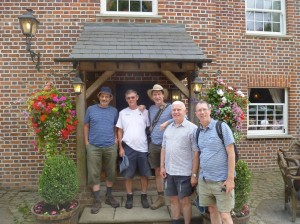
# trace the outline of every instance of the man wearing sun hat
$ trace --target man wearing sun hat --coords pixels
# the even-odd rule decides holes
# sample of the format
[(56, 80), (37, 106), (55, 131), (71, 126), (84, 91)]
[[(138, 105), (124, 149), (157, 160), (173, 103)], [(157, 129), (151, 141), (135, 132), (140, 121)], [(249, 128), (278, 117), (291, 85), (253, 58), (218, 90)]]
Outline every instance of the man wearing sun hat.
[(100, 196), (100, 177), (103, 163), (106, 179), (106, 187), (107, 189), (105, 203), (110, 205), (115, 208), (120, 206), (119, 204), (112, 195), (112, 188), (115, 177), (115, 170), (117, 158), (117, 128), (115, 127), (118, 117), (117, 109), (109, 105), (109, 104), (113, 98), (112, 90), (108, 87), (102, 86), (97, 96), (99, 100), (99, 104), (89, 106), (86, 112), (84, 123), (84, 138), (87, 154), (88, 184), (92, 186), (92, 190), (95, 201), (90, 213), (94, 214), (98, 213), (101, 207)]
[(152, 89), (148, 89), (147, 93), (149, 97), (155, 104), (150, 107), (149, 110), (151, 138), (149, 145), (149, 157), (148, 157), (151, 168), (155, 170), (156, 187), (158, 192), (158, 196), (156, 201), (149, 207), (154, 210), (159, 208), (165, 205), (165, 201), (163, 187), (163, 182), (162, 178), (160, 174), (160, 157), (163, 137), (164, 129), (161, 129), (160, 126), (167, 121), (172, 119), (171, 111), (171, 107), (163, 101), (168, 97), (168, 90), (164, 89), (161, 85), (155, 84)]

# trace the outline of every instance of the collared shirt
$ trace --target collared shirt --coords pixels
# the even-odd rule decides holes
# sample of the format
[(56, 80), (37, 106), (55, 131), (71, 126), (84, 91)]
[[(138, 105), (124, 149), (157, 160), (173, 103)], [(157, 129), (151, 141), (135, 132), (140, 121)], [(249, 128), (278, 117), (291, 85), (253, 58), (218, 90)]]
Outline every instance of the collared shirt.
[(149, 125), (148, 110), (144, 110), (142, 113), (138, 108), (134, 110), (133, 110), (128, 107), (120, 111), (118, 120), (116, 126), (119, 128), (123, 129), (123, 137), (122, 141), (123, 141), (134, 150), (136, 151), (143, 152), (148, 152), (148, 146), (145, 128)]
[(227, 124), (223, 122), (221, 128), (222, 126), (222, 132), (225, 146), (223, 144), (217, 133), (216, 128), (216, 123), (218, 122), (212, 119), (210, 123), (204, 130), (200, 123), (200, 131), (198, 140), (198, 144), (200, 151), (200, 179), (204, 178), (211, 181), (223, 181), (227, 179), (228, 171), (228, 157), (227, 152), (225, 148), (227, 146), (234, 143), (234, 138), (231, 130)]
[(165, 168), (167, 173), (171, 175), (187, 176), (191, 176), (192, 172), (192, 166), (194, 151), (198, 150), (196, 143), (195, 145), (195, 140), (194, 133), (197, 128), (197, 126), (189, 121), (185, 119), (181, 124), (177, 126), (174, 122), (168, 126), (164, 133), (162, 145), (165, 150)]
[[(164, 130), (160, 130), (160, 125), (166, 121), (172, 119), (171, 110), (172, 110), (172, 106), (170, 105), (165, 108), (158, 121), (151, 133), (151, 141), (153, 144), (160, 145), (162, 144)], [(154, 119), (160, 108), (155, 105), (152, 105), (149, 109), (150, 124), (152, 124)]]
[(116, 143), (115, 142), (114, 128), (118, 118), (118, 114), (117, 109), (111, 106), (104, 108), (100, 107), (98, 104), (96, 105), (89, 106), (86, 112), (84, 123), (89, 123), (89, 134), (88, 139), (90, 144), (100, 147), (106, 147), (111, 146)]

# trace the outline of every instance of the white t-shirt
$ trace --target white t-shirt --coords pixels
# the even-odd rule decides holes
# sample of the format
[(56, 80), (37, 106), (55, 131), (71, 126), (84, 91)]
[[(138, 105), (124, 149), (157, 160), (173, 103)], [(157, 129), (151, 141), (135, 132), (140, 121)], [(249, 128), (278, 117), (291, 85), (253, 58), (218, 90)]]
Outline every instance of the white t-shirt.
[(133, 149), (140, 152), (148, 152), (148, 146), (146, 134), (145, 130), (150, 124), (148, 114), (148, 110), (145, 109), (142, 113), (138, 108), (134, 110), (133, 110), (128, 107), (120, 111), (118, 120), (116, 126), (117, 127), (123, 129), (123, 136), (122, 141), (123, 141), (129, 146)]

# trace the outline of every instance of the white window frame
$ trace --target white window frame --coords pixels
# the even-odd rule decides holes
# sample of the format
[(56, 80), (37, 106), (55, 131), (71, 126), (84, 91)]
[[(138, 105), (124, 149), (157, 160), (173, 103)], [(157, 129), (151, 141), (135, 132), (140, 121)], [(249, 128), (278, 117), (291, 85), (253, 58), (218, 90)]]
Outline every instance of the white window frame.
[[(245, 0), (245, 17), (246, 33), (249, 34), (255, 34), (272, 35), (276, 36), (277, 35), (286, 35), (286, 15), (285, 0), (280, 0), (281, 4), (281, 10), (274, 10), (264, 9), (248, 8), (247, 4), (247, 0)], [(247, 12), (275, 12), (280, 13), (280, 32), (259, 31), (251, 31), (247, 30)], [(264, 1), (262, 0), (251, 0), (254, 1)]]
[(131, 11), (124, 12), (120, 12), (106, 11), (106, 4), (107, 0), (102, 0), (101, 3), (101, 14), (104, 15), (121, 16), (153, 16), (157, 16), (158, 14), (158, 0), (150, 0), (148, 1), (152, 1), (152, 12), (129, 12)]
[[(248, 104), (247, 117), (247, 136), (251, 137), (252, 136), (260, 136), (262, 137), (271, 135), (275, 137), (276, 137), (276, 135), (280, 136), (281, 135), (288, 135), (288, 91), (285, 87), (284, 92), (284, 103), (250, 103)], [(273, 124), (270, 124), (265, 126), (261, 124), (260, 125), (258, 121), (255, 125), (250, 125), (250, 117), (254, 117), (253, 113), (250, 114), (250, 108), (256, 107), (260, 108), (263, 107), (267, 108), (268, 106), (272, 107), (273, 106), (282, 106), (283, 110), (282, 112), (282, 116), (283, 128), (279, 130), (276, 129), (276, 125), (274, 123), (275, 119), (274, 118)], [(266, 119), (268, 115), (266, 112), (265, 116), (265, 120)], [(261, 114), (259, 115), (255, 113), (257, 116), (261, 116)], [(264, 131), (264, 127), (266, 128)]]

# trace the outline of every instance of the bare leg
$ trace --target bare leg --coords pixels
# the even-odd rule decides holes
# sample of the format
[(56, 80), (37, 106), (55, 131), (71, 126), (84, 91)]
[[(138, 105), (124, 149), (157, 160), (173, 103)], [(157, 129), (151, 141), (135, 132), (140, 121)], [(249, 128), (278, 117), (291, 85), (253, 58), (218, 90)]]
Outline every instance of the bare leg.
[(144, 193), (146, 193), (148, 188), (148, 177), (141, 176), (140, 178), (141, 184), (141, 191)]
[(210, 214), (211, 224), (222, 224), (222, 222), (220, 214), (216, 206), (217, 205), (211, 205), (213, 206), (209, 206), (209, 210)]
[(224, 212), (220, 213), (223, 223), (224, 224), (233, 224), (233, 221), (230, 213), (227, 213)]
[(191, 203), (189, 197), (184, 197), (184, 198), (180, 200), (180, 202), (183, 214), (184, 219), (184, 223), (186, 224), (190, 224), (191, 219), (192, 215), (192, 210)]
[(180, 217), (180, 202), (178, 196), (170, 196), (171, 210), (171, 215), (173, 220), (178, 220)]

